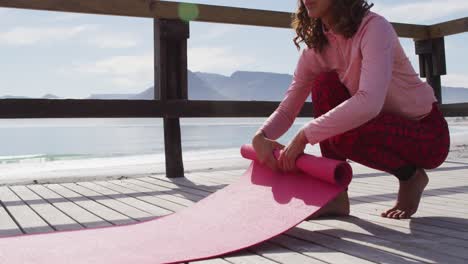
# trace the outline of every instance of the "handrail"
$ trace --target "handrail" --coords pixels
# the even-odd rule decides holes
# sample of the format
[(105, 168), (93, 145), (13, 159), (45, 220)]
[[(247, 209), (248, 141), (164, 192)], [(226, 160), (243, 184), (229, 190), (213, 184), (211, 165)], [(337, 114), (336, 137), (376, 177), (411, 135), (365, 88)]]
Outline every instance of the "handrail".
[[(236, 117), (267, 117), (278, 107), (279, 101), (224, 101), (202, 100), (185, 100), (173, 99), (166, 102), (157, 100), (128, 100), (114, 99), (110, 100), (90, 99), (0, 99), (0, 119), (33, 118), (137, 118), (145, 117), (158, 118), (180, 118), (203, 117), (217, 118)], [(468, 103), (456, 103), (439, 105), (445, 117), (468, 116)], [(313, 117), (313, 102), (305, 102), (297, 117)]]
[[(0, 0), (0, 7), (19, 8), (26, 9), (69, 12), (93, 14), (127, 16), (166, 19), (181, 19), (178, 12), (180, 5), (190, 5), (195, 6), (198, 10), (198, 16), (190, 20), (194, 21), (259, 26), (275, 27), (282, 28), (290, 28), (291, 19), (294, 13), (274, 11), (243, 8), (221, 6), (201, 4), (191, 4), (179, 2), (160, 1), (150, 0), (39, 0)], [(462, 33), (468, 31), (468, 17), (429, 26), (425, 25), (421, 25), (391, 22), (400, 37), (419, 39), (425, 39), (454, 34)]]
[[(154, 100), (92, 100), (80, 99), (76, 100), (22, 99), (0, 99), (0, 118), (34, 118), (57, 117), (65, 118), (84, 117), (164, 117), (164, 125), (166, 172), (168, 178), (180, 177), (184, 175), (179, 117), (253, 117), (268, 116), (276, 109), (279, 102), (251, 101), (200, 101), (188, 100), (187, 73), (187, 43), (190, 25), (182, 22), (183, 17), (179, 17), (179, 8), (188, 9), (192, 16), (186, 20), (195, 21), (284, 28), (291, 28), (293, 13), (220, 6), (150, 0), (0, 0), (0, 7), (4, 7), (95, 14), (153, 18), (155, 51), (154, 64), (155, 73)], [(399, 37), (413, 38), (415, 42), (415, 51), (419, 57), (420, 73), (434, 89), (437, 98), (442, 102), (440, 76), (446, 74), (444, 36), (468, 32), (468, 17), (431, 25), (419, 25), (399, 23), (391, 23)], [(468, 102), (459, 104), (440, 104), (441, 109), (445, 116), (468, 116)], [(298, 116), (311, 116), (312, 103), (305, 103)], [(177, 63), (169, 58), (178, 58)]]
[(435, 38), (442, 37), (450, 35), (458, 34), (468, 32), (468, 17), (464, 17), (466, 18), (462, 18), (431, 25), (429, 30), (431, 38)]

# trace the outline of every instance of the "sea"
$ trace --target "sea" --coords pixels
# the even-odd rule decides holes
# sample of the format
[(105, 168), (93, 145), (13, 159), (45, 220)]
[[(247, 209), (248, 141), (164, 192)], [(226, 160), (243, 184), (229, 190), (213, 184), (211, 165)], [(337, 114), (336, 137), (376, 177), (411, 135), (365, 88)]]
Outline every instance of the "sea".
[[(84, 160), (100, 162), (107, 160), (116, 160), (120, 163), (153, 162), (164, 162), (164, 139), (163, 120), (159, 118), (70, 118), (65, 119), (55, 118), (43, 119), (0, 119), (0, 166), (8, 164), (10, 168), (14, 164), (18, 165), (28, 163), (41, 164), (57, 161), (80, 162)], [(267, 118), (180, 118), (183, 161), (192, 160), (217, 159), (225, 157), (240, 157), (240, 147), (244, 144), (250, 144), (253, 136)], [(454, 142), (468, 141), (468, 124), (450, 123), (450, 132)], [(293, 126), (277, 141), (284, 145), (290, 142), (299, 129), (311, 119), (309, 118), (296, 118)], [(304, 150), (317, 153), (318, 144)]]

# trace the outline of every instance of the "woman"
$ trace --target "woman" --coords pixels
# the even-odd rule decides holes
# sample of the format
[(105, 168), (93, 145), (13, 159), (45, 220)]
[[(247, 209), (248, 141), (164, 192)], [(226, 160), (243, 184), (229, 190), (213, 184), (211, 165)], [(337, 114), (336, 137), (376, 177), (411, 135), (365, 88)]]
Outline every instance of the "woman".
[[(299, 0), (298, 9), (292, 24), (297, 34), (293, 41), (299, 50), (299, 42), (304, 42), (307, 46), (301, 53), (294, 73), (292, 82), (279, 106), (258, 130), (251, 142), (261, 162), (274, 170), (290, 171), (296, 170), (295, 160), (304, 151), (306, 144), (319, 144), (322, 156), (340, 160), (349, 159), (372, 168), (390, 173), (399, 179), (398, 198), (394, 207), (382, 213), (383, 217), (398, 219), (408, 218), (416, 212), (424, 189), (429, 181), (424, 169), (438, 168), (445, 160), (449, 151), (450, 140), (447, 123), (440, 111), (432, 87), (421, 80), (408, 59), (391, 24), (382, 16), (369, 10), (374, 4), (369, 5), (365, 0)], [(303, 126), (287, 146), (275, 141), (291, 127), (309, 94), (312, 98), (315, 118)], [(343, 192), (333, 201), (319, 211), (315, 216), (327, 214), (340, 215), (349, 215), (349, 202), (347, 192)], [(281, 149), (279, 159), (275, 159), (272, 153), (275, 148)]]

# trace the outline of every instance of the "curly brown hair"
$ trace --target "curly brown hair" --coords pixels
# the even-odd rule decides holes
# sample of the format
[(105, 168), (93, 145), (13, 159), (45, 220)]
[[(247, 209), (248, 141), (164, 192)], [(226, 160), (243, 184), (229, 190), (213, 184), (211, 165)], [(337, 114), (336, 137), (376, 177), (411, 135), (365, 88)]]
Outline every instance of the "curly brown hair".
[[(363, 18), (374, 4), (368, 4), (366, 0), (334, 0), (334, 1), (331, 7), (332, 16), (335, 20), (333, 21), (335, 32), (342, 35), (346, 38), (350, 38), (355, 34)], [(298, 50), (300, 50), (299, 42), (304, 42), (310, 48), (314, 48), (319, 54), (329, 42), (322, 29), (322, 22), (320, 18), (310, 18), (308, 15), (307, 10), (302, 0), (298, 0), (298, 8), (293, 17), (291, 25), (296, 32), (297, 36), (293, 40), (294, 43)]]

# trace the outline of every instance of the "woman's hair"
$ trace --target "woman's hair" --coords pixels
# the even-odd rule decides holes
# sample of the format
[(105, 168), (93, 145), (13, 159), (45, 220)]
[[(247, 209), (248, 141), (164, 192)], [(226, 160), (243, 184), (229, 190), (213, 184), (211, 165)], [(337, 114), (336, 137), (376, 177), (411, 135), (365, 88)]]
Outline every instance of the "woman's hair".
[[(333, 2), (331, 8), (332, 16), (334, 19), (334, 32), (342, 35), (347, 38), (351, 38), (358, 29), (363, 17), (367, 14), (367, 12), (374, 4), (368, 4), (366, 0), (332, 0)], [(328, 43), (328, 41), (322, 29), (322, 22), (320, 18), (310, 18), (308, 15), (307, 10), (302, 0), (298, 0), (298, 9), (293, 18), (291, 25), (296, 32), (297, 36), (292, 40), (299, 51), (300, 47), (298, 43), (303, 42), (310, 48), (314, 48), (319, 54)]]

